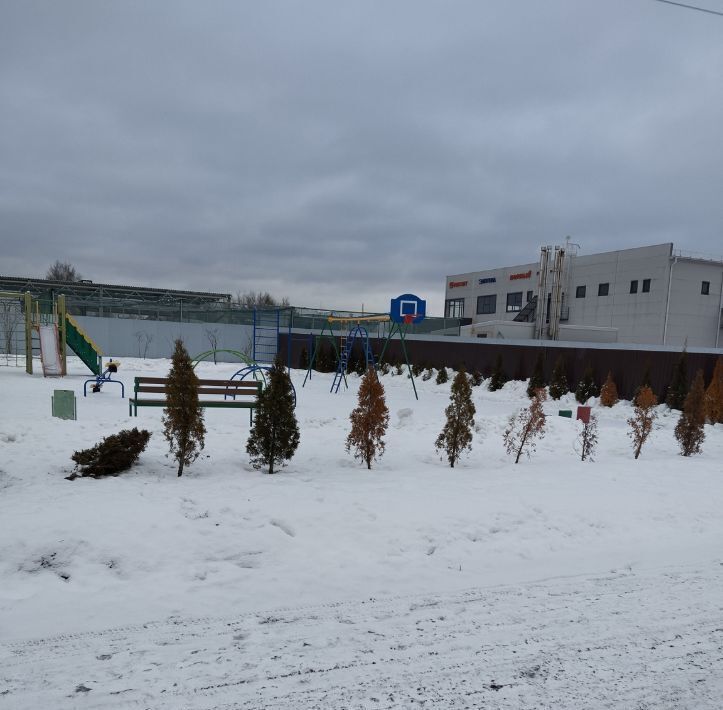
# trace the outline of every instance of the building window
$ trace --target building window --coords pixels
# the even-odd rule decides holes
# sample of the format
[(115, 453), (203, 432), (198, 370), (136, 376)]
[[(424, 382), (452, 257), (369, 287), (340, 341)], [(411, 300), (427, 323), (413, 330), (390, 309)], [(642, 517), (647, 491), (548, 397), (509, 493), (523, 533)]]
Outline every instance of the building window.
[(642, 293), (646, 293), (650, 292), (651, 279), (644, 279), (642, 285)]
[(710, 282), (708, 281), (702, 281), (701, 292), (702, 295), (709, 295), (710, 291)]
[(609, 294), (609, 283), (601, 283), (598, 287), (598, 296), (608, 296)]
[(576, 286), (576, 298), (585, 298), (586, 296), (586, 285)]
[(477, 314), (492, 314), (496, 313), (496, 294), (480, 296), (477, 299)]
[(522, 306), (522, 297), (524, 293), (520, 292), (507, 293), (507, 301), (506, 312), (513, 312), (521, 310)]
[(488, 336), (488, 334), (486, 333), (480, 333), (482, 334), (477, 334), (477, 338), (487, 338)]
[(447, 299), (445, 303), (445, 317), (450, 318), (462, 318), (464, 315), (464, 298), (460, 298), (456, 299)]
[(526, 303), (528, 303), (532, 300), (533, 296), (533, 292), (532, 290), (528, 290), (526, 293)]
[(630, 284), (630, 294), (634, 294), (638, 292), (638, 280), (632, 280)]

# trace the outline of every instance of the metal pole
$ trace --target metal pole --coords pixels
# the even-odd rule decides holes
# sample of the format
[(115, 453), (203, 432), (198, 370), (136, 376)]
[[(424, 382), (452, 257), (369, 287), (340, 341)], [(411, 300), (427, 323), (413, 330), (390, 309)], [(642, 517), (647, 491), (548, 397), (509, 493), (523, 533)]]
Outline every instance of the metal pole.
[(407, 352), (406, 347), (403, 327), (400, 324), (399, 327), (400, 340), (402, 349), (409, 372), (409, 375), (412, 383), (415, 396), (415, 399), (418, 400), (418, 394), (416, 389), (416, 385), (414, 381), (414, 377), (412, 371)]
[(61, 369), (64, 377), (67, 373), (66, 348), (67, 343), (66, 320), (66, 310), (65, 295), (62, 294), (57, 297), (57, 318), (59, 331), (60, 341)]
[(721, 287), (720, 294), (718, 311), (717, 316), (717, 328), (716, 335), (715, 346), (717, 349), (719, 345), (721, 326), (721, 314), (723, 311), (723, 271), (721, 277)]
[(32, 297), (29, 291), (24, 294), (25, 318), (25, 343), (26, 373), (33, 375), (32, 331)]

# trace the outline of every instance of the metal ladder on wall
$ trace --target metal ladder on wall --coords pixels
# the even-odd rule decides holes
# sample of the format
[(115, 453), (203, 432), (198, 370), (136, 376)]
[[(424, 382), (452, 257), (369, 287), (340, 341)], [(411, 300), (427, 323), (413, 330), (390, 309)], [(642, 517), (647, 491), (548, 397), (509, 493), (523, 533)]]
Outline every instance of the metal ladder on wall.
[(262, 363), (273, 364), (278, 351), (279, 334), (280, 326), (280, 312), (278, 309), (270, 310), (265, 310), (255, 309), (253, 313), (253, 360), (257, 363)]

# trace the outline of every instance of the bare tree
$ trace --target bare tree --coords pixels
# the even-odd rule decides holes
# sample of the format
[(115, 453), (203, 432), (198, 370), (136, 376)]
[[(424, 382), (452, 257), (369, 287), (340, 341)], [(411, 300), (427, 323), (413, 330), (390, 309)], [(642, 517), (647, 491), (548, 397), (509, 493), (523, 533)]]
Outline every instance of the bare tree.
[(656, 416), (655, 407), (658, 402), (657, 397), (647, 385), (640, 388), (640, 389), (634, 401), (634, 409), (633, 414), (627, 421), (630, 427), (628, 434), (632, 438), (635, 460), (639, 457), (642, 447), (651, 433)]
[(210, 328), (205, 329), (205, 333), (210, 345), (213, 352), (213, 361), (215, 366), (217, 363), (217, 356), (216, 352), (218, 344), (218, 329), (216, 328), (212, 329)]
[(50, 266), (46, 273), (46, 279), (50, 280), (66, 282), (76, 282), (81, 280), (81, 275), (71, 263), (67, 262), (61, 262), (60, 260), (56, 260), (54, 264)]
[(591, 460), (597, 444), (598, 438), (598, 420), (596, 415), (591, 412), (588, 421), (583, 423), (579, 438), (581, 461)]
[(20, 307), (19, 301), (2, 299), (0, 302), (0, 327), (2, 330), (4, 345), (3, 353), (7, 356), (14, 354), (14, 341), (17, 330), (22, 318), (22, 313)]
[(545, 430), (546, 418), (542, 408), (542, 402), (546, 395), (544, 389), (540, 388), (535, 393), (528, 408), (524, 408), (516, 415), (512, 415), (509, 419), (507, 428), (504, 433), (503, 438), (507, 454), (516, 454), (515, 463), (517, 464), (523, 451), (529, 456), (531, 451), (535, 449), (535, 438), (544, 436)]
[(136, 338), (138, 347), (138, 353), (139, 358), (147, 359), (146, 358), (150, 343), (153, 341), (153, 335), (144, 331), (137, 331), (133, 334)]
[(273, 296), (268, 292), (256, 292), (251, 290), (246, 292), (237, 291), (234, 302), (244, 308), (253, 308), (262, 307), (260, 308), (287, 307), (290, 305), (288, 297), (284, 297), (279, 300)]

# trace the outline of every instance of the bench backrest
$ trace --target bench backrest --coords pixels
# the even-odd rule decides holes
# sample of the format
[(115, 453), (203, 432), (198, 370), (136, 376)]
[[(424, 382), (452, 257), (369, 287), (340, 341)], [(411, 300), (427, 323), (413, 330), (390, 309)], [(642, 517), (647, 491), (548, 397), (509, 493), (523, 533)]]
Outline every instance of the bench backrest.
[[(262, 382), (214, 379), (199, 379), (198, 397), (206, 395), (222, 395), (237, 396), (241, 395), (256, 396), (261, 392)], [(135, 377), (134, 393), (147, 393), (166, 394), (168, 378), (150, 377)]]

